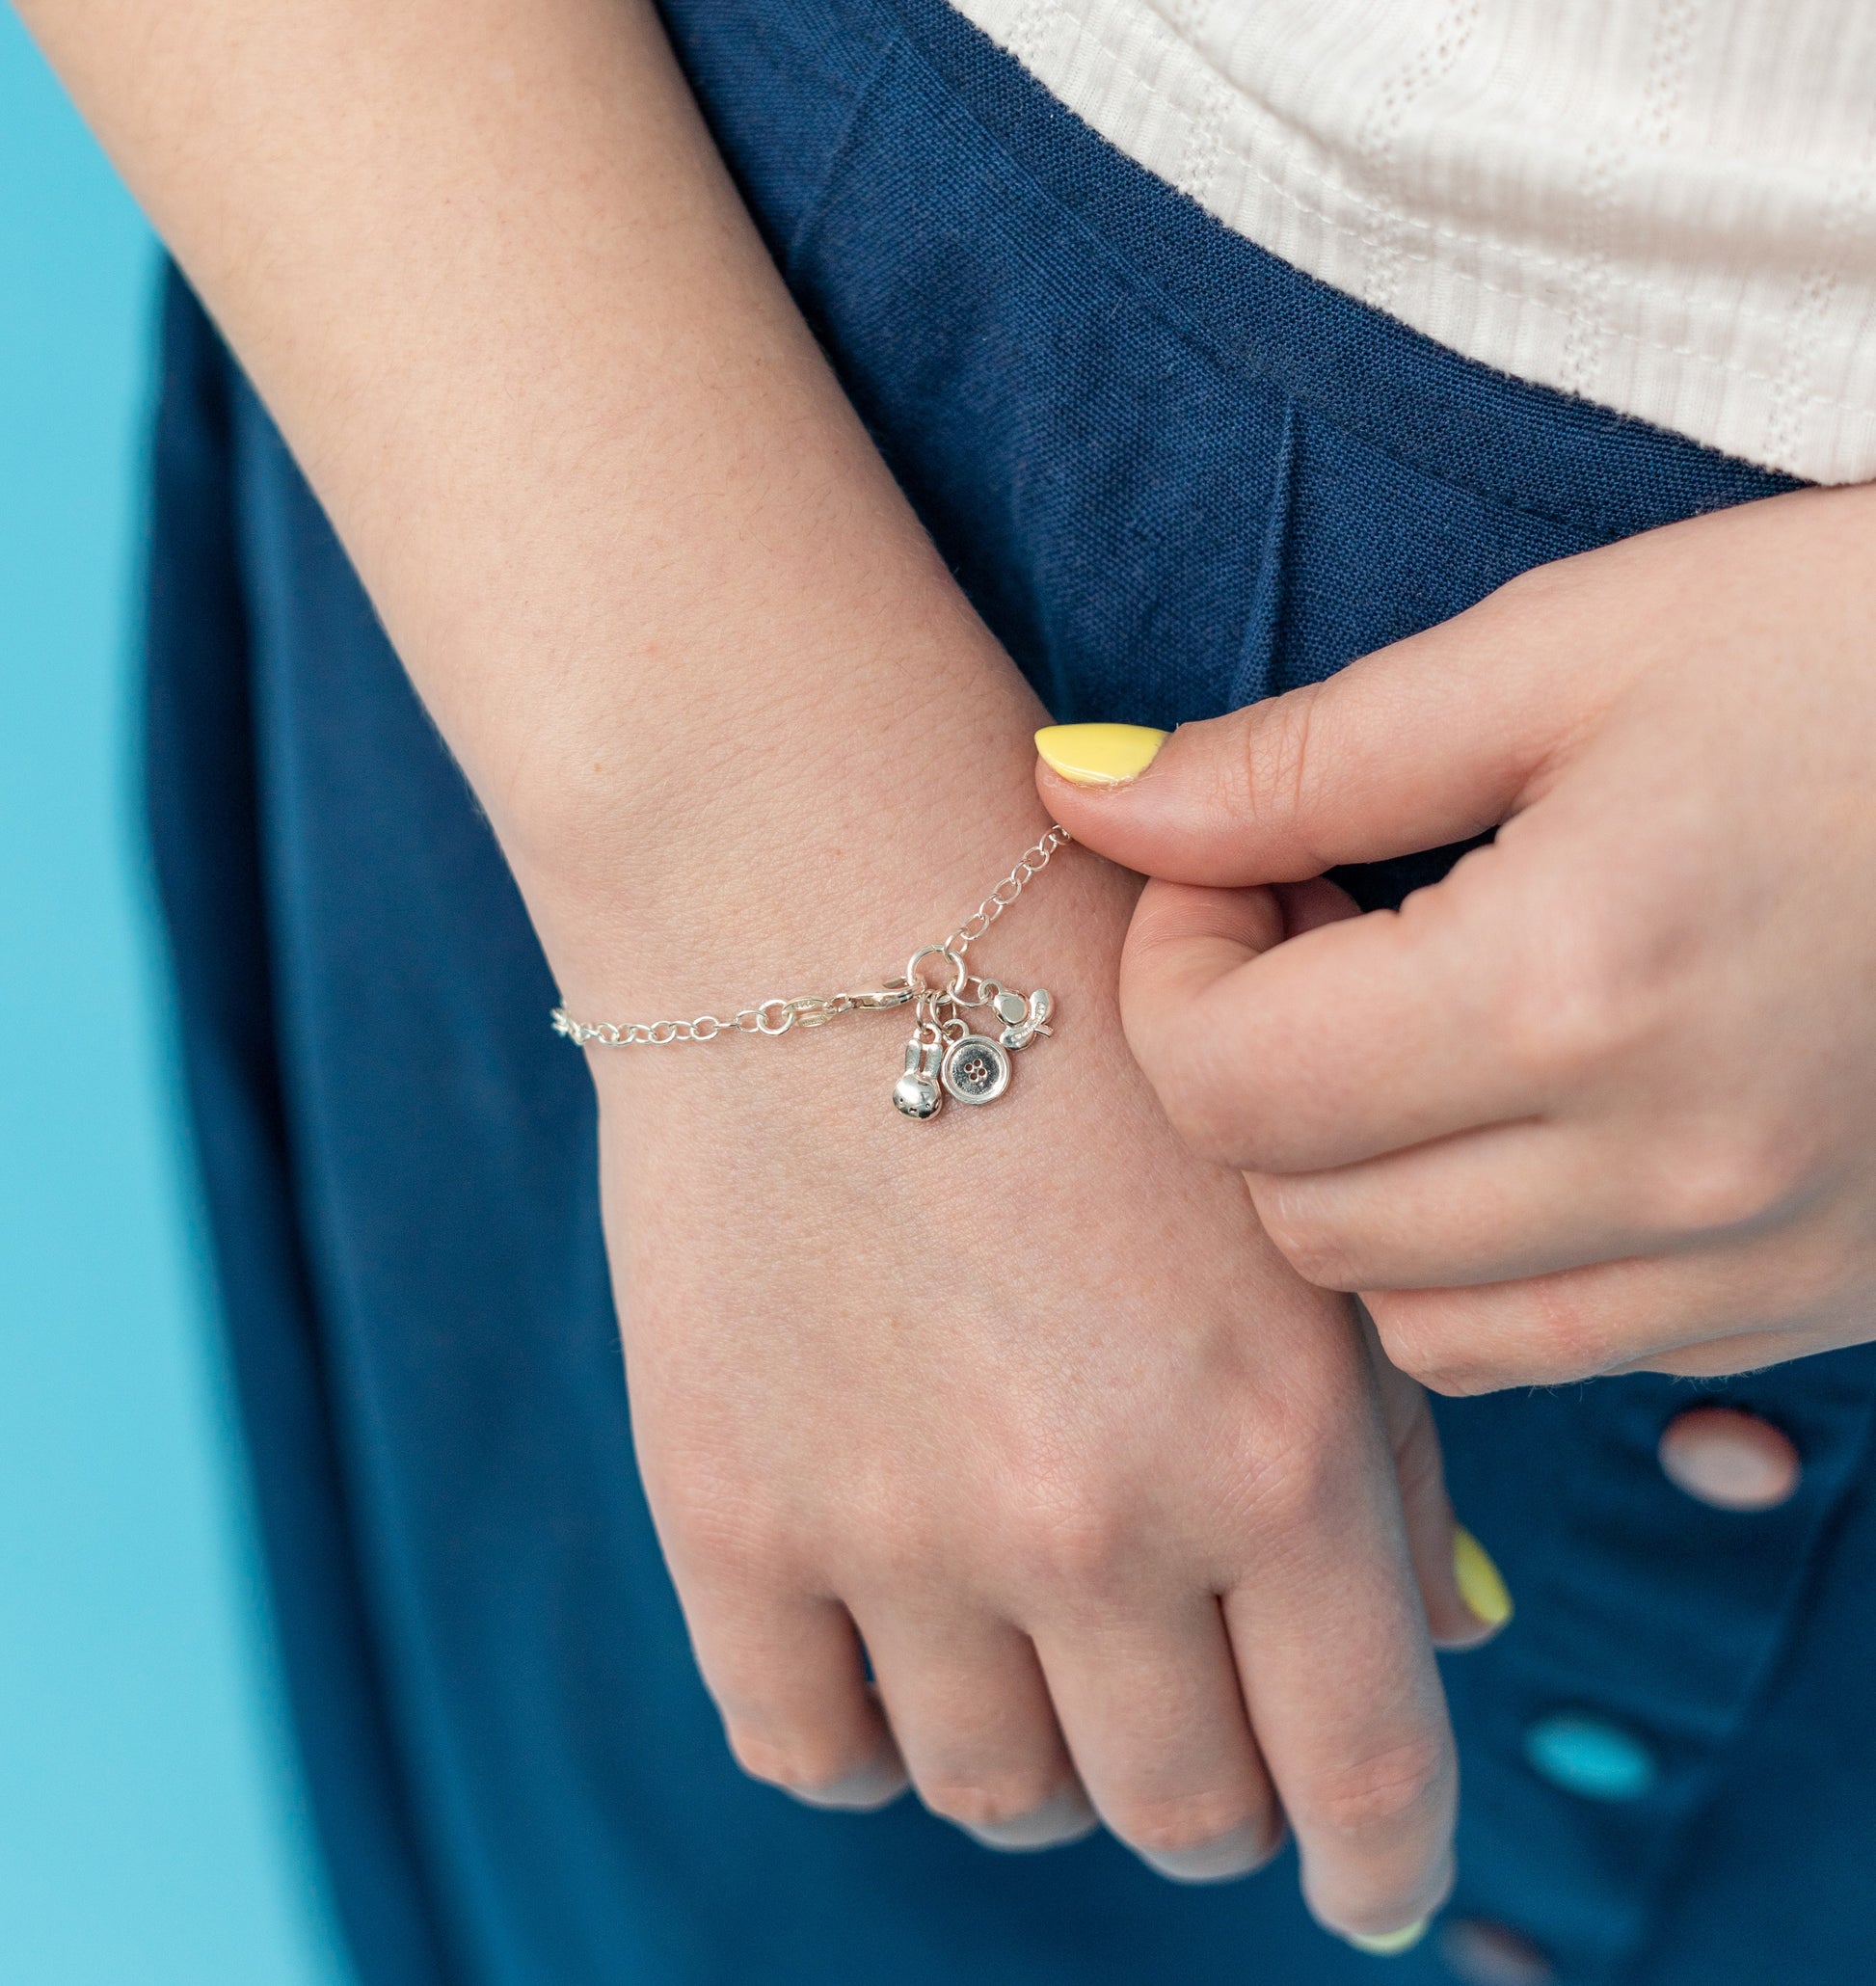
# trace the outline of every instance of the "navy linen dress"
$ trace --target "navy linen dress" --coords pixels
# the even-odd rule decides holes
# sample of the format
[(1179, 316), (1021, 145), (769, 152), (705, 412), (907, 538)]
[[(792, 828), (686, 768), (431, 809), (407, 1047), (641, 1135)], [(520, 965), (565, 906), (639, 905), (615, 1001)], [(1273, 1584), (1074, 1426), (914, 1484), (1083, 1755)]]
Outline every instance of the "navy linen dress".
[[(336, 1902), (365, 1986), (1085, 1986), (1165, 1981), (1329, 1986), (1377, 1974), (1304, 1919), (1290, 1865), (1220, 1890), (1173, 1888), (1104, 1838), (1042, 1857), (996, 1857), (906, 1802), (874, 1818), (816, 1813), (737, 1774), (696, 1677), (635, 1477), (594, 1189), (594, 1110), (580, 1058), (548, 1033), (552, 985), (502, 861), (271, 423), (178, 282), (168, 299), (149, 621), (149, 792), (204, 1169), (302, 1753)], [(1059, 718), (1177, 723), (1261, 697), (1452, 614), (1530, 565), (1780, 487), (1774, 477), (1596, 409), (1485, 372), (1275, 262), (1106, 147), (938, 0), (667, 0), (679, 51), (764, 235), (884, 452), (976, 604)], [(1446, 1665), (1464, 1765), (1460, 1886), (1445, 1933), (1391, 1966), (1400, 1981), (1557, 1979), (1677, 1986), (1826, 1985), (1876, 1977), (1876, 1477), (1869, 1459), (1876, 1349), (1862, 1348), (1708, 1386), (1644, 1377), (1439, 1406), (1455, 1500), (1505, 1570), (1520, 1613), (1497, 1645)], [(1654, 1459), (1665, 1423), (1702, 1397), (1739, 1405), (1784, 1429), (1804, 1460), (1798, 1494), (1756, 1516), (1711, 1510), (1670, 1485)], [(1396, 897), (1436, 859), (1356, 878), (1371, 902)]]

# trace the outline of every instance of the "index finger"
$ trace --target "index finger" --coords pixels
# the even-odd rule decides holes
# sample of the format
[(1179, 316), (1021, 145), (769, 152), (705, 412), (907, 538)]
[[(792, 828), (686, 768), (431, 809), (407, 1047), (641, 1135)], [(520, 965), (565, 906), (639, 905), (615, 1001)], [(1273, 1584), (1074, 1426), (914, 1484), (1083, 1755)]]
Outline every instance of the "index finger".
[(1139, 899), (1123, 952), (1119, 993), (1129, 1044), (1176, 1127), (1194, 1147), (1243, 1169), (1277, 1173), (1333, 1168), (1474, 1127), (1535, 1115), (1544, 1101), (1532, 1067), (1505, 1047), (1509, 1009), (1499, 887), (1482, 879), (1501, 851), (1486, 847), (1465, 858), (1445, 883), (1408, 899), (1403, 908), (1332, 922), (1279, 942), (1263, 890), (1218, 890), (1151, 880)]

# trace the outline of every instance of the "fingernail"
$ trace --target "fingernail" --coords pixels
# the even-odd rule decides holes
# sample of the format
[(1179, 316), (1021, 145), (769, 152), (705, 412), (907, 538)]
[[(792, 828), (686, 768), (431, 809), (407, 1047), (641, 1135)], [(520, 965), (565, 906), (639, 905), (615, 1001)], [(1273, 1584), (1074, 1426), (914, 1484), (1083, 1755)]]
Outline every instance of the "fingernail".
[(1459, 1592), (1466, 1606), (1486, 1626), (1497, 1630), (1513, 1618), (1514, 1603), (1499, 1570), (1477, 1539), (1464, 1526), (1456, 1526), (1454, 1540), (1454, 1571)]
[(1135, 1852), (1152, 1868), (1171, 1881), (1195, 1884), (1228, 1881), (1252, 1872), (1270, 1859), (1271, 1847), (1264, 1832), (1248, 1823), (1212, 1841), (1189, 1848), (1151, 1850), (1137, 1847)]
[(965, 1831), (984, 1846), (1004, 1852), (1031, 1852), (1067, 1844), (1090, 1835), (1098, 1825), (1098, 1817), (1080, 1786), (1071, 1785), (1033, 1812), (1009, 1821), (965, 1826)]
[(1390, 1956), (1403, 1954), (1419, 1944), (1427, 1932), (1431, 1919), (1424, 1918), (1395, 1932), (1368, 1936), (1351, 1933), (1344, 1934), (1347, 1943), (1367, 1955)]
[(907, 1786), (907, 1775), (895, 1750), (889, 1749), (877, 1758), (839, 1780), (812, 1788), (795, 1786), (785, 1788), (800, 1801), (816, 1808), (863, 1812), (875, 1810), (895, 1800)]
[(1078, 786), (1112, 789), (1131, 782), (1147, 768), (1170, 734), (1144, 726), (1108, 723), (1047, 726), (1035, 734), (1036, 748), (1044, 763), (1058, 775)]

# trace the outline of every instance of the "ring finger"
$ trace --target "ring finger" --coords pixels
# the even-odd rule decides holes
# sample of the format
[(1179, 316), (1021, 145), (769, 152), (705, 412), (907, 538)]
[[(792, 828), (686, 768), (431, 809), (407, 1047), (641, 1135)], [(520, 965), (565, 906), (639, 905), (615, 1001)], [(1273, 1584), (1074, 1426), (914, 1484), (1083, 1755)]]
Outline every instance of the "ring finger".
[(884, 1609), (861, 1622), (881, 1697), (907, 1770), (923, 1803), (933, 1812), (957, 1823), (987, 1846), (1008, 1850), (1040, 1849), (1075, 1840), (1092, 1830), (1097, 1818), (1076, 1776), (1032, 1643), (1017, 1629), (987, 1615), (948, 1619), (936, 1624)]
[(1854, 1340), (1865, 1300), (1846, 1282), (1832, 1235), (1820, 1229), (1685, 1254), (1605, 1262), (1528, 1280), (1464, 1288), (1380, 1290), (1363, 1297), (1392, 1361), (1437, 1391), (1467, 1395), (1511, 1385), (1565, 1383), (1618, 1370), (1644, 1369), (1717, 1376)]

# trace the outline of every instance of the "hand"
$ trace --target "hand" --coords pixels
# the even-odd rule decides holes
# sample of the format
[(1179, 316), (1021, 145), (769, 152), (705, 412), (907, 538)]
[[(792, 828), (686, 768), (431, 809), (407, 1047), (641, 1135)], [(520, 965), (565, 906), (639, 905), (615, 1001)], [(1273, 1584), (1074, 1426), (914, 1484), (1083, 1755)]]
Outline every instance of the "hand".
[[(857, 1619), (911, 1775), (941, 1812), (1037, 1838), (1036, 1803), (1059, 1794), (1058, 1830), (1093, 1803), (1124, 1836), (1187, 1875), (1244, 1867), (1270, 1844), (1279, 1794), (1302, 1842), (1309, 1893), (1330, 1924), (1387, 1931), (1439, 1896), (1451, 1816), (1452, 1762), (1365, 1349), (1343, 1305), (1300, 1290), (1257, 1236), (1240, 1182), (1180, 1151), (1133, 1068), (1108, 1003), (1127, 905), (1117, 877), (1060, 892), (1055, 943), (1025, 953), (1064, 998), (1061, 1036), (1027, 1054), (1016, 1095), (978, 1121), (907, 1125), (885, 1102), (897, 1060), (889, 1024), (599, 1060), (606, 1211), (646, 1472), (707, 1673), (750, 1766), (802, 1788), (878, 1797), (897, 1771), (860, 1665)], [(500, 838), (568, 1000), (589, 1013), (772, 980), (812, 938), (897, 930), (947, 848), (998, 868), (1034, 719), (1028, 688), (964, 601), (792, 304), (689, 96), (649, 0), (408, 0), (400, 7), (132, 9), (122, 0), (31, 5), (36, 30), (206, 300), (310, 477), (419, 691)], [(1414, 1547), (1434, 1623), (1462, 1626), (1430, 1435), (1407, 1441)]]
[[(1266, 1230), (1311, 1282), (1364, 1293), (1392, 1359), (1440, 1391), (1464, 1392), (1615, 1371), (1727, 1373), (1869, 1338), (1876, 1322), (1876, 490), (1797, 493), (1649, 533), (1526, 575), (1454, 621), (1367, 658), (1330, 681), (1176, 734), (1137, 782), (1100, 792), (1041, 771), (1044, 801), (1086, 844), (1153, 876), (1127, 943), (1122, 994), (1129, 1038), (1172, 1117), (1196, 1148), (1244, 1167)], [(1453, 843), (1501, 822), (1497, 837), (1395, 912), (1360, 916), (1327, 882), (1272, 894), (1330, 869)]]
[(1182, 1148), (1127, 1055), (1111, 989), (1132, 885), (1071, 848), (980, 948), (1058, 995), (1057, 1033), (1018, 1054), (1010, 1094), (986, 1109), (909, 1123), (889, 1103), (909, 1022), (899, 1012), (710, 1048), (592, 1053), (601, 1098), (603, 1193), (642, 1468), (702, 1667), (744, 1768), (824, 1805), (876, 1805), (911, 1778), (925, 1803), (998, 1846), (1041, 1846), (1085, 1833), (1096, 1815), (1166, 1874), (1194, 1880), (1241, 1874), (1273, 1852), (1288, 1813), (1317, 1914), (1344, 1933), (1392, 1933), (1436, 1906), (1447, 1884), (1455, 1771), (1427, 1625), (1454, 1644), (1484, 1638), (1455, 1589), (1453, 1525), (1424, 1395), (1391, 1372), (1382, 1395), (1351, 1305), (1299, 1284), (1258, 1233), (1241, 1180)]

